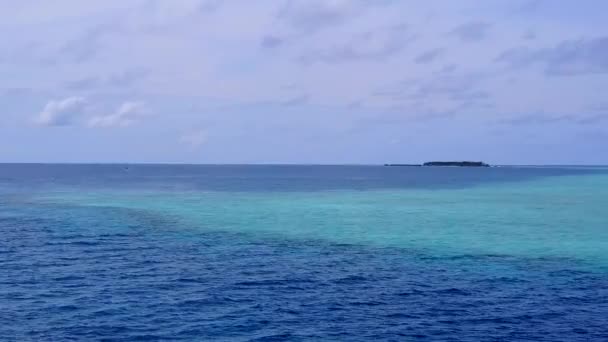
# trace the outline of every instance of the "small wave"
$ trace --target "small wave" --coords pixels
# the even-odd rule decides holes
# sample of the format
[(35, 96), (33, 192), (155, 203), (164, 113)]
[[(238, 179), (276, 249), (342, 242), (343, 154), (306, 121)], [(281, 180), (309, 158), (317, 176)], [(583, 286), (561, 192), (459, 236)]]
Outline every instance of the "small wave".
[(376, 306), (387, 305), (387, 303), (382, 302), (370, 301), (368, 302), (357, 301), (353, 302), (349, 302), (348, 305), (353, 306)]
[(67, 275), (69, 276), (65, 276), (57, 277), (53, 278), (52, 280), (60, 282), (77, 281), (84, 280), (85, 278), (85, 277), (73, 275)]
[(368, 280), (368, 278), (361, 276), (348, 276), (346, 277), (340, 278), (333, 281), (335, 283), (340, 284), (344, 284), (359, 283), (364, 282)]
[(255, 286), (291, 286), (295, 284), (309, 283), (313, 283), (313, 280), (303, 279), (279, 279), (275, 280), (261, 280), (243, 281), (235, 283), (236, 286), (248, 286), (246, 287)]
[(405, 297), (413, 296), (422, 295), (426, 292), (425, 291), (417, 290), (418, 289), (414, 289), (412, 290), (407, 292), (403, 292), (397, 293), (398, 296)]
[(67, 245), (80, 246), (97, 246), (101, 244), (100, 242), (96, 241), (75, 241), (71, 242), (65, 244)]
[(444, 295), (469, 296), (472, 294), (470, 292), (456, 288), (448, 288), (450, 289), (435, 290), (430, 292), (437, 294)]
[(403, 313), (392, 313), (390, 314), (384, 315), (384, 317), (392, 319), (412, 319), (419, 318), (419, 317), (414, 315)]
[(51, 309), (54, 309), (60, 311), (76, 311), (80, 309), (80, 308), (74, 305), (69, 305), (63, 305), (57, 306)]
[(190, 299), (182, 301), (177, 303), (177, 306), (181, 307), (186, 306), (202, 307), (212, 305), (229, 305), (235, 303), (251, 303), (254, 301), (251, 299), (236, 299), (228, 297), (218, 297), (214, 296), (212, 297), (201, 298), (195, 299)]
[(248, 341), (255, 342), (264, 342), (285, 341), (290, 341), (295, 337), (293, 334), (289, 333), (280, 333), (282, 334), (277, 334), (264, 336), (251, 339)]
[(475, 282), (480, 283), (499, 283), (508, 284), (525, 283), (529, 283), (530, 281), (523, 279), (512, 277), (508, 277), (504, 276), (502, 277), (497, 277), (482, 279)]
[(287, 282), (283, 280), (261, 280), (259, 281), (244, 281), (235, 283), (236, 286), (257, 287), (255, 286), (276, 286), (285, 285)]
[(176, 281), (180, 283), (191, 283), (200, 284), (208, 282), (208, 280), (203, 278), (178, 278), (174, 281)]

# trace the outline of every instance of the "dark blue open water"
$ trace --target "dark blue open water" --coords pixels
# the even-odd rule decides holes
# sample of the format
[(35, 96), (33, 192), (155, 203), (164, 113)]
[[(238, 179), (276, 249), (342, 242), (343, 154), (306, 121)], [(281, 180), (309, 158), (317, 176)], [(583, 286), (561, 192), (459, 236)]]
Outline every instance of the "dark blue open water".
[(372, 341), (608, 341), (608, 174), (605, 169), (551, 168), (436, 168), (292, 166), (0, 165), (0, 341), (172, 340), (197, 341)]

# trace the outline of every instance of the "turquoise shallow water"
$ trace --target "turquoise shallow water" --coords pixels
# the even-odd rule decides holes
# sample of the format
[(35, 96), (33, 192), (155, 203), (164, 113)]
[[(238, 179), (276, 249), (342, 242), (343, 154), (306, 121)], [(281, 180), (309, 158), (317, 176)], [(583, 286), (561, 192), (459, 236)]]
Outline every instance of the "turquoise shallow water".
[(2, 300), (0, 337), (9, 340), (107, 339), (256, 340), (475, 340), (602, 341), (608, 338), (608, 173), (601, 169), (549, 168), (455, 169), (359, 167), (320, 167), (72, 166), (14, 165), (0, 172), (0, 265), (7, 271), (0, 278)]
[(419, 249), (435, 254), (500, 254), (527, 257), (559, 257), (576, 259), (588, 264), (600, 267), (608, 266), (608, 175), (565, 176), (513, 183), (491, 183), (464, 189), (409, 189), (354, 191), (341, 190), (306, 192), (263, 192), (171, 191), (149, 192), (133, 191), (69, 192), (40, 196), (38, 200), (75, 205), (125, 208), (148, 211), (176, 218), (196, 231), (207, 232), (212, 231), (250, 234), (249, 236), (300, 239), (322, 239), (330, 242)]

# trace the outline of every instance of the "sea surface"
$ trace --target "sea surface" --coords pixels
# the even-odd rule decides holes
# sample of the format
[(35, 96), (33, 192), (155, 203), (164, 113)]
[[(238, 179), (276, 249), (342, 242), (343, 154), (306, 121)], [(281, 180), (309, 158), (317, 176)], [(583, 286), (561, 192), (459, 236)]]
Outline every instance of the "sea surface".
[(72, 165), (0, 164), (0, 341), (129, 341), (133, 340), (242, 341), (608, 341), (608, 167), (517, 167), (471, 168), (354, 166)]

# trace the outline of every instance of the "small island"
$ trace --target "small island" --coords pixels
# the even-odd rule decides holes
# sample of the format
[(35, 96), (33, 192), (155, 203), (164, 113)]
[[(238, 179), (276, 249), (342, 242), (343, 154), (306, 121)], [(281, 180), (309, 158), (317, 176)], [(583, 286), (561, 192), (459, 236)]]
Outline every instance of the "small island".
[(490, 167), (490, 165), (486, 163), (478, 161), (433, 161), (431, 162), (426, 162), (422, 164), (384, 164), (384, 166), (392, 166), (413, 167), (431, 166), (452, 167)]

